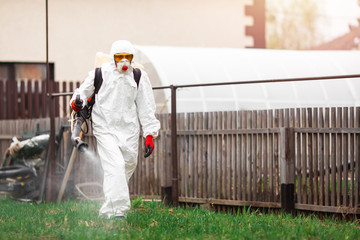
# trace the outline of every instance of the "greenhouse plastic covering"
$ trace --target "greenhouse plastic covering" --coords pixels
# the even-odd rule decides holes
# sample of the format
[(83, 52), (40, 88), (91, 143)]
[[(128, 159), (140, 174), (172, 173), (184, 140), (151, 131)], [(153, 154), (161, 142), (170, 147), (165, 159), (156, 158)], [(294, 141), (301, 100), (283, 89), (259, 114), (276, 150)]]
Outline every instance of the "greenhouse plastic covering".
[[(190, 84), (244, 81), (328, 76), (360, 74), (360, 51), (310, 51), (255, 49), (205, 48), (168, 47), (146, 46), (136, 46), (138, 52), (135, 60), (144, 66), (150, 77), (153, 86), (185, 85)], [(177, 112), (222, 111), (309, 107), (324, 107), (359, 106), (360, 100), (360, 78), (347, 79), (343, 78), (334, 80), (312, 81), (277, 83), (267, 83), (185, 88), (178, 88), (177, 93)], [(154, 90), (154, 93), (158, 112), (170, 112), (171, 101), (169, 89)]]

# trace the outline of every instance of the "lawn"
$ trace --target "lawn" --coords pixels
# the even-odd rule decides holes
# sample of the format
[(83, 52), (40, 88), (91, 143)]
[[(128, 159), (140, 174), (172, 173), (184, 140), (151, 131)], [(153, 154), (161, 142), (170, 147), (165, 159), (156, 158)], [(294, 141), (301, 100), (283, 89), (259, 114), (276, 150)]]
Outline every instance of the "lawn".
[(236, 213), (218, 213), (198, 208), (187, 209), (166, 207), (155, 201), (145, 202), (140, 198), (132, 200), (132, 209), (125, 220), (114, 219), (106, 220), (98, 217), (99, 202), (68, 201), (60, 204), (33, 204), (16, 202), (9, 199), (0, 199), (0, 239), (128, 239), (352, 239), (360, 239), (360, 224), (356, 221), (340, 221), (329, 218), (321, 220), (314, 216), (308, 217), (300, 216), (294, 217), (284, 214), (263, 214), (259, 212), (246, 210)]

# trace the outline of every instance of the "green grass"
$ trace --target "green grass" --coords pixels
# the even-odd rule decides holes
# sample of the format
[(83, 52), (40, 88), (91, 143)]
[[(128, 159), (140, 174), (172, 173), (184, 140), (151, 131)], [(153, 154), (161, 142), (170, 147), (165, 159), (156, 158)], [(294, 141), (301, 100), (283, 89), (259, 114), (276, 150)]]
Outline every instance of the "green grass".
[(246, 210), (235, 214), (217, 213), (199, 208), (168, 208), (157, 202), (143, 202), (141, 197), (132, 201), (132, 209), (125, 220), (114, 219), (105, 220), (98, 217), (99, 203), (92, 202), (69, 201), (59, 204), (35, 204), (21, 203), (6, 199), (0, 200), (0, 239), (127, 239), (360, 239), (360, 225), (357, 221), (346, 222), (330, 219), (320, 220), (314, 216), (310, 217), (299, 216), (295, 217), (283, 214), (263, 214)]

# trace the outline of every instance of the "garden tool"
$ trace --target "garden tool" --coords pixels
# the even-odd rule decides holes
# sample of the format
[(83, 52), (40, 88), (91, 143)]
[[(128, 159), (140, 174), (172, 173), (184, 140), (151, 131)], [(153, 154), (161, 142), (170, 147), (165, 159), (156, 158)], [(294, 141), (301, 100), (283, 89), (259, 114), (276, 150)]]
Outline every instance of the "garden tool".
[[(83, 131), (82, 128), (81, 128), (84, 122), (87, 124), (86, 118), (87, 119), (89, 115), (88, 109), (89, 108), (85, 107), (80, 110), (81, 111), (76, 112), (74, 111), (72, 115), (73, 120), (71, 140), (74, 145), (79, 151), (80, 152), (85, 152), (86, 149), (88, 149), (88, 145), (86, 142), (82, 141), (80, 135), (81, 131)], [(75, 102), (76, 103), (81, 103), (80, 96), (81, 95), (77, 95)]]

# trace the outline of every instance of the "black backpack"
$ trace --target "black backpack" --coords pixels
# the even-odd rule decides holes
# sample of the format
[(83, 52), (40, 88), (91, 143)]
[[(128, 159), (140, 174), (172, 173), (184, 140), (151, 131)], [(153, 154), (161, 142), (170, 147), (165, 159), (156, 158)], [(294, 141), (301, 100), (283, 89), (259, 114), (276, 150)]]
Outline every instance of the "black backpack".
[[(88, 100), (88, 104), (87, 105), (88, 109), (88, 113), (89, 119), (91, 116), (92, 108), (95, 103), (95, 94), (97, 94), (101, 86), (103, 81), (101, 68), (96, 68), (95, 71), (94, 85), (95, 89), (94, 92)], [(137, 85), (137, 89), (139, 86), (139, 84), (141, 76), (141, 70), (138, 68), (133, 68), (134, 79)]]

